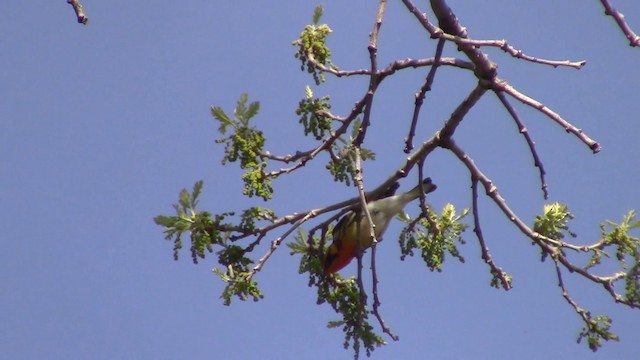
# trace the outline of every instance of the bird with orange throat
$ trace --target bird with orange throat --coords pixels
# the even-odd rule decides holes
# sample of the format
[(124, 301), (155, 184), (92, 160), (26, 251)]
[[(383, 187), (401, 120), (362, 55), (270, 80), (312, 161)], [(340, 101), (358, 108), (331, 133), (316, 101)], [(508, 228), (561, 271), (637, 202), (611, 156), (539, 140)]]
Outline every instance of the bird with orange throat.
[[(364, 250), (370, 247), (373, 239), (370, 235), (370, 224), (362, 209), (356, 209), (343, 216), (332, 231), (333, 242), (327, 249), (324, 260), (324, 273), (329, 274), (337, 272), (346, 266), (356, 257), (359, 247)], [(367, 208), (374, 225), (374, 233), (377, 240), (381, 239), (391, 220), (397, 215), (401, 213), (406, 205), (419, 197), (422, 191), (426, 194), (436, 190), (437, 186), (433, 184), (430, 178), (426, 178), (423, 182), (409, 191), (398, 195), (388, 196), (368, 203)]]

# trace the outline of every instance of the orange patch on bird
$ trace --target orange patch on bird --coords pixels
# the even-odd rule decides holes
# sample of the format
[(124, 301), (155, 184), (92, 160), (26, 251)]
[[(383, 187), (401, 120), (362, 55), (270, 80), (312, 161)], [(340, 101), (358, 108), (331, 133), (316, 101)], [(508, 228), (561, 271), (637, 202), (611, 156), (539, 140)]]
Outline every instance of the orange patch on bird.
[(333, 245), (328, 249), (326, 257), (324, 263), (324, 272), (327, 274), (331, 274), (336, 272), (340, 270), (346, 266), (355, 258), (356, 254), (355, 247), (351, 246), (348, 244), (344, 244), (340, 250), (336, 248), (332, 249)]

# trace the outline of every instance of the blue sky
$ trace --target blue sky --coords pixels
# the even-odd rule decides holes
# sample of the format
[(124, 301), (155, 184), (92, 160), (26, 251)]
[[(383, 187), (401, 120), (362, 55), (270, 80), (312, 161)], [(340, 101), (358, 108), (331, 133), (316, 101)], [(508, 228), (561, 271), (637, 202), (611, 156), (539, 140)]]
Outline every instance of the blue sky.
[[(325, 159), (275, 183), (276, 199), (268, 204), (241, 196), (240, 172), (235, 166), (221, 167), (222, 147), (215, 144), (217, 126), (208, 109), (217, 104), (230, 112), (243, 91), (262, 104), (256, 123), (269, 137), (267, 147), (274, 153), (290, 153), (313, 146), (311, 139), (302, 139), (294, 110), (312, 79), (300, 70), (291, 43), (309, 20), (316, 2), (149, 1), (84, 1), (91, 23), (86, 27), (76, 24), (71, 7), (63, 1), (29, 2), (8, 0), (0, 3), (0, 206), (3, 250), (0, 255), (0, 352), (8, 359), (352, 359), (352, 353), (341, 348), (342, 332), (324, 327), (335, 316), (327, 306), (318, 306), (305, 277), (297, 274), (298, 259), (281, 248), (258, 276), (266, 299), (224, 307), (218, 297), (223, 285), (212, 272), (213, 257), (194, 267), (186, 252), (178, 263), (172, 260), (171, 247), (151, 218), (169, 213), (180, 189), (202, 179), (206, 182), (201, 207), (214, 212), (238, 210), (254, 205), (270, 206), (280, 215), (327, 205), (356, 194), (321, 172)], [(483, 7), (463, 1), (448, 2), (474, 39), (505, 39), (529, 55), (553, 59), (588, 60), (584, 69), (555, 68), (518, 61), (496, 49), (486, 49), (503, 79), (551, 107), (602, 144), (603, 151), (597, 155), (544, 116), (513, 102), (536, 142), (547, 172), (551, 201), (567, 202), (576, 216), (572, 227), (582, 243), (597, 241), (599, 221), (618, 220), (630, 209), (639, 209), (640, 159), (638, 104), (640, 100), (640, 53), (633, 49), (597, 1), (484, 2)], [(484, 198), (481, 203), (483, 231), (496, 262), (514, 276), (514, 289), (506, 293), (488, 287), (489, 275), (472, 232), (461, 249), (467, 264), (448, 261), (442, 273), (430, 273), (417, 258), (400, 262), (395, 238), (401, 226), (393, 223), (378, 251), (382, 314), (401, 339), (375, 351), (375, 359), (542, 359), (634, 359), (640, 351), (640, 314), (617, 305), (593, 284), (567, 276), (567, 284), (578, 302), (592, 311), (611, 315), (622, 342), (607, 344), (595, 354), (574, 342), (581, 322), (560, 295), (551, 263), (539, 263), (537, 250)], [(536, 172), (523, 139), (494, 96), (487, 94), (462, 124), (456, 137), (523, 219), (530, 221), (543, 205)], [(403, 140), (424, 71), (405, 71), (384, 82), (378, 93), (366, 146), (377, 149), (378, 161), (365, 164), (365, 181), (374, 188), (404, 161)], [(330, 42), (334, 62), (344, 69), (368, 67), (367, 41), (376, 9), (371, 1), (326, 1), (324, 20), (334, 29)], [(399, 58), (432, 57), (434, 44), (400, 2), (390, 2), (379, 42), (380, 65)], [(427, 139), (475, 84), (472, 74), (442, 67), (426, 100), (416, 142)], [(427, 160), (428, 173), (440, 187), (429, 199), (437, 209), (450, 202), (460, 209), (470, 206), (468, 173), (449, 153), (439, 150)], [(333, 113), (346, 114), (365, 91), (367, 78), (330, 80), (314, 92), (333, 96)], [(640, 3), (617, 1), (633, 29), (640, 32)], [(444, 55), (464, 57), (448, 44)], [(411, 187), (411, 179), (404, 180), (402, 190)], [(353, 264), (342, 273), (354, 273)]]

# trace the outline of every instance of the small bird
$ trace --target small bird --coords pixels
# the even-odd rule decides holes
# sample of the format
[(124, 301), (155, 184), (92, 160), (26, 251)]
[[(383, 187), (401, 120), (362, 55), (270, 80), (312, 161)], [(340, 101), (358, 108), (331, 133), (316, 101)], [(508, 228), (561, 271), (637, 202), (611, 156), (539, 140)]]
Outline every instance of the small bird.
[[(361, 209), (357, 209), (343, 216), (332, 231), (333, 242), (326, 251), (324, 262), (324, 272), (328, 274), (335, 273), (349, 264), (356, 255), (359, 245), (363, 250), (371, 246), (370, 226), (367, 217)], [(377, 240), (381, 239), (391, 220), (397, 215), (401, 213), (406, 205), (420, 196), (421, 191), (419, 185), (409, 191), (401, 194), (385, 197), (368, 203), (367, 208), (374, 224), (374, 233)], [(437, 189), (437, 185), (433, 184), (430, 178), (425, 178), (422, 184), (425, 195)]]

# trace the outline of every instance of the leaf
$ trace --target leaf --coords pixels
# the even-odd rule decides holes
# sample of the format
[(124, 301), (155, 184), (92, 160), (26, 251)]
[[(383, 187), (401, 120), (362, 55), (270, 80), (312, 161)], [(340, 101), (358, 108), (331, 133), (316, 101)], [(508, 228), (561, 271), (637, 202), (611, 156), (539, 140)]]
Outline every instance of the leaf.
[(247, 120), (255, 116), (258, 112), (260, 107), (260, 103), (256, 101), (257, 102), (252, 102), (249, 106), (249, 107), (245, 115), (245, 117)]
[(211, 109), (212, 116), (220, 122), (219, 132), (224, 135), (226, 132), (226, 127), (228, 126), (232, 126), (233, 124), (231, 120), (221, 107), (216, 106), (212, 106)]
[(191, 197), (192, 205), (195, 209), (198, 203), (197, 197), (198, 198), (203, 188), (203, 180), (198, 180), (194, 185)]
[(313, 20), (313, 24), (316, 25), (318, 24), (323, 14), (323, 5), (321, 4), (314, 9)]
[(153, 218), (154, 222), (158, 225), (166, 227), (173, 227), (179, 219), (180, 218), (173, 216), (169, 216), (159, 215)]
[(191, 207), (190, 205), (191, 201), (191, 197), (189, 193), (186, 189), (182, 189), (179, 195), (179, 203), (181, 207), (182, 212), (186, 212), (187, 209)]
[(234, 112), (235, 117), (239, 120), (243, 119), (247, 120), (244, 118), (244, 114), (246, 114), (246, 104), (248, 100), (248, 94), (246, 93), (242, 93), (237, 103)]

